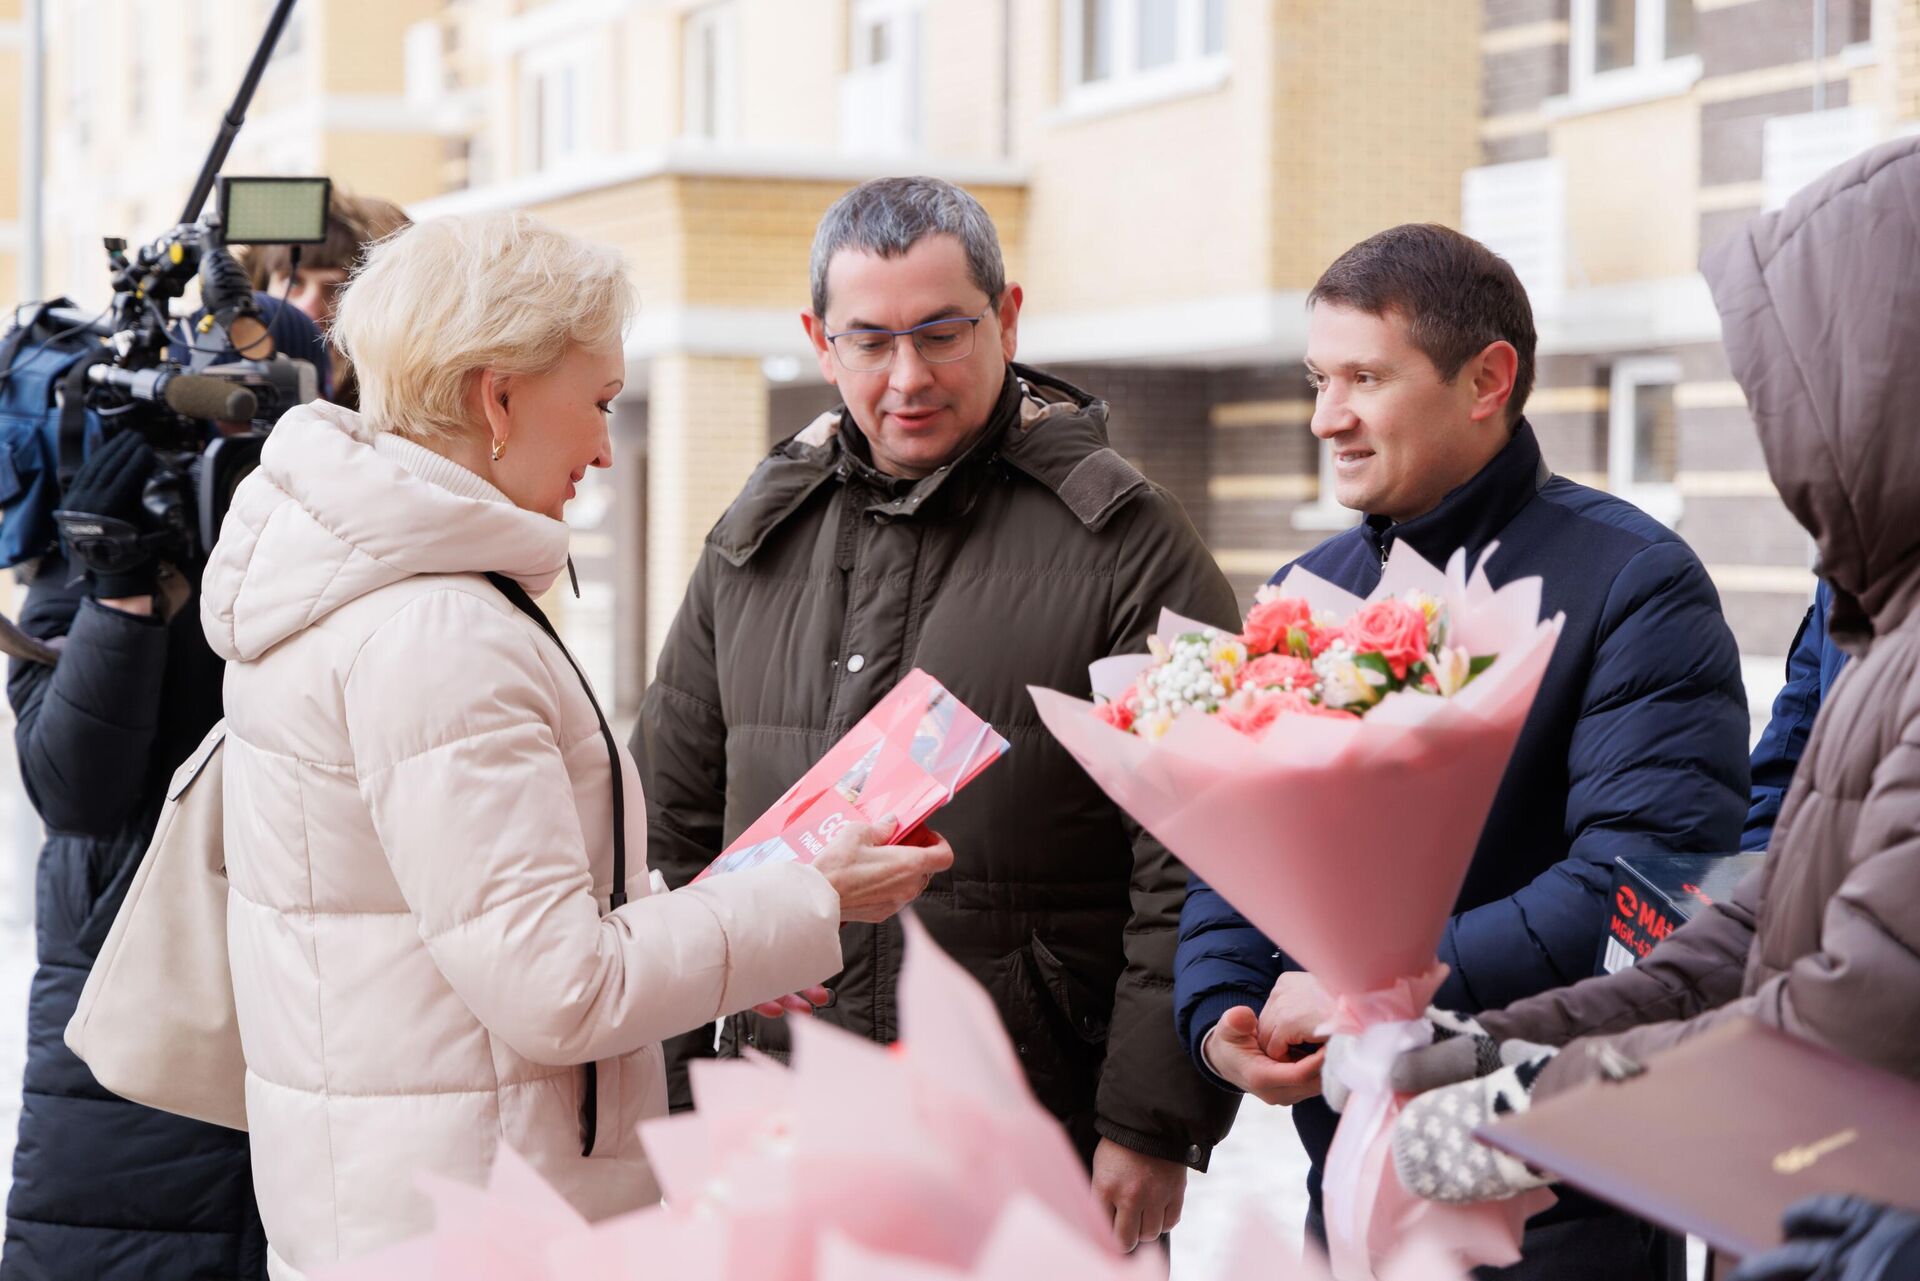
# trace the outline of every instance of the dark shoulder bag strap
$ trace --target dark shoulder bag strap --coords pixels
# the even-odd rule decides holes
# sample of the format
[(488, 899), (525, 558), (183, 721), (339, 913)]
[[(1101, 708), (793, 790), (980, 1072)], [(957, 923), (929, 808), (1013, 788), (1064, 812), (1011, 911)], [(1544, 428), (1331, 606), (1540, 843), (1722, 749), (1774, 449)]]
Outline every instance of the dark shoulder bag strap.
[[(626, 902), (626, 849), (624, 825), (624, 778), (616, 741), (587, 677), (542, 610), (517, 581), (504, 575), (489, 572), (485, 576), (515, 608), (530, 618), (551, 638), (573, 668), (595, 713), (608, 754), (611, 781), (613, 820), (613, 883), (610, 906), (616, 910)], [(584, 1156), (592, 1156), (597, 1133), (597, 1064), (590, 1063), (585, 1066), (586, 1079), (582, 1115)]]

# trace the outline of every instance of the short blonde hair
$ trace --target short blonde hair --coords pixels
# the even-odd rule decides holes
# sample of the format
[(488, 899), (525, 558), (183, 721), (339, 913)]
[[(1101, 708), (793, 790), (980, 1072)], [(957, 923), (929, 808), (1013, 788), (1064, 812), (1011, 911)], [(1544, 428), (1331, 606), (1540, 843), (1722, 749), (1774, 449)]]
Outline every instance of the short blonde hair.
[(618, 252), (551, 227), (523, 212), (437, 217), (401, 230), (371, 247), (340, 298), (330, 336), (359, 372), (361, 409), (374, 426), (416, 439), (459, 438), (475, 428), (468, 410), (469, 379), (485, 368), (510, 376), (543, 374), (558, 366), (573, 345), (617, 345), (637, 304)]

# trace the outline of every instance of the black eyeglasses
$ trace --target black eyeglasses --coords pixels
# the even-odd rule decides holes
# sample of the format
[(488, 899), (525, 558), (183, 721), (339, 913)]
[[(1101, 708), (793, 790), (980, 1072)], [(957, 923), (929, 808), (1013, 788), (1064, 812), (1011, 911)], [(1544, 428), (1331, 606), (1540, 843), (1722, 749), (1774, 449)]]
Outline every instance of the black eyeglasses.
[(886, 370), (892, 362), (898, 338), (910, 338), (922, 360), (930, 364), (952, 363), (967, 358), (974, 350), (977, 327), (991, 310), (990, 306), (978, 316), (934, 320), (904, 330), (856, 329), (826, 335), (841, 366), (852, 372), (870, 373)]

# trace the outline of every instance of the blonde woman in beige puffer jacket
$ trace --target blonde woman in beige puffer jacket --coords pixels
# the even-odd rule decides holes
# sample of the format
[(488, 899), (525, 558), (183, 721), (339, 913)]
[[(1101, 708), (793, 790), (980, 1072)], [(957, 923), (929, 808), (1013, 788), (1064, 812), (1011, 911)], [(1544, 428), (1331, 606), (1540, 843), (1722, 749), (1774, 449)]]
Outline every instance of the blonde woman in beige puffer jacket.
[(227, 666), (226, 843), (230, 881), (229, 944), (243, 1047), (256, 1186), (275, 1278), (289, 1279), (427, 1229), (432, 1221), (418, 1173), (483, 1183), (499, 1146), (511, 1145), (590, 1218), (634, 1209), (658, 1198), (634, 1127), (666, 1109), (659, 1041), (825, 979), (839, 968), (842, 919), (883, 919), (911, 899), (952, 852), (841, 841), (816, 866), (770, 865), (667, 894), (646, 869), (646, 811), (634, 766), (622, 750), (627, 903), (614, 910), (610, 749), (583, 683), (559, 647), (482, 575), (497, 571), (537, 598), (567, 565), (566, 502), (588, 467), (611, 464), (605, 415), (624, 375), (620, 338), (631, 296), (617, 256), (513, 214), (425, 222), (377, 248), (342, 300), (338, 337), (361, 371), (364, 416), (318, 403), (286, 414), (235, 497), (204, 579), (203, 624)]

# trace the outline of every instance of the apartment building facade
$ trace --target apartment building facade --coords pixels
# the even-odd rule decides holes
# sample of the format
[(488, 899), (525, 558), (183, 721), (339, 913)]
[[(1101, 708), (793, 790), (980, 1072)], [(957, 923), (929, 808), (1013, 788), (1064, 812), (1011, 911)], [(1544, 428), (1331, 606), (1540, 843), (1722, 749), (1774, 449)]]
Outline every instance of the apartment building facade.
[[(1388, 0), (1363, 6), (1263, 0), (737, 0), (642, 5), (566, 0), (517, 10), (466, 0), (412, 35), (416, 72), (456, 97), (492, 84), (473, 156), (487, 178), (418, 208), (424, 213), (515, 205), (622, 245), (634, 266), (644, 308), (628, 349), (636, 387), (616, 419), (628, 465), (615, 470), (607, 525), (585, 540), (611, 570), (616, 682), (627, 705), (674, 611), (706, 530), (767, 448), (836, 400), (819, 378), (800, 327), (810, 236), (824, 208), (853, 182), (885, 173), (928, 172), (966, 184), (996, 217), (1012, 276), (1026, 288), (1020, 352), (1111, 401), (1116, 445), (1179, 495), (1244, 593), (1327, 527), (1298, 359), (1305, 341), (1304, 293), (1328, 259), (1360, 235), (1408, 218), (1458, 220), (1460, 172), (1478, 160), (1476, 6), (1458, 0)], [(1297, 528), (1289, 514), (1303, 506), (1316, 518)]]
[(1731, 379), (1710, 297), (1695, 269), (1702, 250), (1848, 157), (1888, 137), (1920, 127), (1920, 7), (1909, 0), (1487, 0), (1482, 35), (1482, 164), (1463, 178), (1462, 226), (1509, 256), (1527, 281), (1540, 319), (1543, 357), (1531, 415), (1556, 470), (1619, 491), (1679, 529), (1708, 565), (1745, 654), (1783, 654), (1812, 592), (1810, 542), (1785, 511), (1769, 479), (1742, 395)]
[[(1914, 119), (1920, 83), (1920, 0), (1827, 1), (1810, 0), (583, 0), (303, 0), (229, 170), (314, 173), (406, 202), (416, 214), (517, 207), (621, 246), (643, 299), (615, 424), (618, 466), (574, 504), (583, 598), (556, 601), (597, 672), (632, 709), (707, 529), (767, 448), (832, 403), (800, 332), (811, 231), (827, 205), (854, 182), (885, 173), (930, 172), (968, 185), (996, 217), (1012, 275), (1027, 289), (1020, 352), (1111, 401), (1116, 447), (1177, 493), (1241, 594), (1351, 517), (1325, 493), (1302, 369), (1306, 289), (1338, 251), (1383, 226), (1425, 219), (1462, 226), (1511, 256), (1533, 291), (1542, 329), (1541, 384), (1530, 411), (1556, 470), (1627, 492), (1690, 538), (1712, 568), (1746, 653), (1782, 654), (1810, 589), (1806, 545), (1768, 485), (1696, 266), (1699, 244), (1854, 150)], [(50, 286), (95, 296), (98, 234), (157, 232), (171, 217), (267, 10), (266, 0), (63, 0), (50, 22)]]

